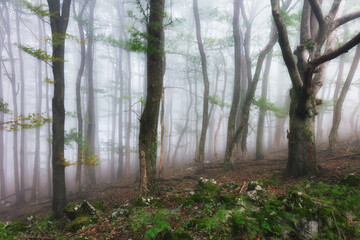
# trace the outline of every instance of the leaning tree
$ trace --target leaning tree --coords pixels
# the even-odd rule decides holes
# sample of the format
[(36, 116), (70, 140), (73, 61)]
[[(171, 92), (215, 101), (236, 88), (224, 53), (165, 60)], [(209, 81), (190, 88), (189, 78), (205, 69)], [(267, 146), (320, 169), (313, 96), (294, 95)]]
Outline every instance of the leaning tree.
[(312, 175), (318, 173), (314, 128), (314, 120), (318, 112), (316, 107), (321, 101), (316, 99), (316, 95), (321, 87), (326, 71), (327, 62), (337, 57), (346, 52), (355, 46), (360, 42), (360, 33), (342, 46), (334, 50), (334, 43), (335, 36), (334, 31), (341, 26), (359, 17), (360, 17), (360, 11), (355, 12), (342, 16), (339, 14), (344, 6), (342, 0), (334, 0), (326, 16), (322, 9), (321, 2), (317, 0), (305, 0), (303, 6), (301, 18), (300, 43), (294, 52), (291, 49), (286, 26), (282, 12), (279, 6), (279, 0), (271, 0), (272, 9), (272, 13), (278, 32), (280, 45), (284, 61), (286, 65), (293, 85), (290, 91), (291, 104), (290, 105), (290, 131), (289, 133), (287, 173), (292, 176)]

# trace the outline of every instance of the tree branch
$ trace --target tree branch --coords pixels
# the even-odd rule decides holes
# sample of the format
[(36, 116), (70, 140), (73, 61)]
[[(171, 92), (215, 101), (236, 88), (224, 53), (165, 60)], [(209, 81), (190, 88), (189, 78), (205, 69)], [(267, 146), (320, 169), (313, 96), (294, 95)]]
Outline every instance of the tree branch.
[(334, 0), (333, 4), (328, 14), (328, 17), (329, 15), (331, 19), (335, 19), (333, 18), (335, 17), (337, 13), (342, 0)]
[(300, 91), (303, 85), (299, 71), (290, 46), (286, 25), (280, 13), (279, 0), (271, 0), (272, 12), (273, 17), (278, 31), (279, 42), (282, 52), (283, 57), (289, 73), (292, 83), (294, 87), (297, 91)]
[(348, 22), (360, 17), (360, 11), (356, 11), (358, 12), (354, 12), (341, 17), (335, 20), (335, 29), (340, 26)]
[(318, 1), (319, 0), (308, 0), (308, 1), (315, 16), (320, 26), (321, 25), (324, 23), (325, 16), (324, 16), (320, 5)]
[(357, 35), (350, 40), (344, 45), (335, 50), (323, 55), (316, 58), (309, 63), (310, 64), (314, 67), (316, 67), (323, 63), (324, 63), (333, 59), (339, 56), (344, 53), (348, 52), (351, 48), (355, 47), (356, 45), (360, 43), (360, 33), (357, 34)]

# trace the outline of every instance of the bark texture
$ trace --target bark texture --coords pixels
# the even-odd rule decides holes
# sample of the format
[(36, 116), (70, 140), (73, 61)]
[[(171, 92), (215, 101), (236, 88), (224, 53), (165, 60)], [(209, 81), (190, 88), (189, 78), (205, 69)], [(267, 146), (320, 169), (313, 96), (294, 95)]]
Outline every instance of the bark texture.
[(140, 177), (140, 195), (151, 195), (155, 190), (156, 165), (157, 145), (157, 132), (161, 94), (163, 86), (163, 77), (165, 60), (164, 55), (164, 31), (163, 26), (164, 10), (165, 0), (150, 0), (150, 12), (149, 21), (147, 24), (148, 43), (147, 52), (147, 94), (145, 107), (140, 120), (139, 145)]
[(60, 0), (48, 0), (49, 11), (51, 15), (50, 19), (52, 38), (53, 57), (59, 60), (53, 62), (52, 65), (53, 75), (55, 83), (54, 86), (54, 96), (52, 101), (53, 119), (52, 131), (53, 133), (52, 152), (53, 182), (53, 199), (52, 203), (53, 217), (56, 219), (60, 219), (64, 214), (63, 210), (66, 204), (65, 168), (64, 163), (64, 125), (65, 119), (64, 96), (65, 85), (64, 68), (65, 38), (64, 38), (68, 24), (71, 0), (64, 0), (61, 8)]

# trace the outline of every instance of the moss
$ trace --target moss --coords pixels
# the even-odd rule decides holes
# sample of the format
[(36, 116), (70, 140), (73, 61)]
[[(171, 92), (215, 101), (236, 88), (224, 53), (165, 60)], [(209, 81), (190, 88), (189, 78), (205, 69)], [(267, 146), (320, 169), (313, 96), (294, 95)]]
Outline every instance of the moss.
[(71, 232), (76, 232), (84, 227), (88, 226), (92, 224), (94, 224), (98, 222), (98, 220), (95, 216), (89, 215), (85, 216), (81, 216), (77, 218), (73, 221), (72, 221), (66, 225), (65, 230)]
[(360, 186), (360, 176), (353, 174), (351, 174), (345, 177), (340, 180), (340, 184), (345, 185), (352, 187), (356, 187)]
[(151, 206), (157, 208), (164, 208), (165, 206), (165, 205), (160, 199), (152, 197), (138, 197), (133, 204), (133, 207), (147, 207)]
[(97, 202), (92, 202), (91, 204), (95, 209), (100, 211), (104, 211), (105, 209), (104, 201), (95, 201)]
[(227, 161), (225, 163), (224, 161), (224, 166), (223, 167), (224, 171), (230, 171), (234, 170), (234, 166), (231, 162)]
[(15, 221), (11, 223), (5, 228), (8, 230), (14, 232), (24, 232), (28, 230), (28, 224), (23, 222), (17, 221)]

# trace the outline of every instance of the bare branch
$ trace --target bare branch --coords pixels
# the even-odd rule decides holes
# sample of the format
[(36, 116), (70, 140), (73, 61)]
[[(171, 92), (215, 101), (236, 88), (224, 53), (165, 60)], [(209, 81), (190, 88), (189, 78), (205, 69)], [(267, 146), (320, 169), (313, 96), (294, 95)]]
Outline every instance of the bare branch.
[(271, 0), (272, 9), (272, 13), (278, 32), (279, 42), (282, 52), (285, 63), (289, 71), (290, 77), (295, 89), (299, 92), (303, 85), (299, 71), (290, 46), (286, 25), (280, 13), (279, 0)]
[(331, 19), (335, 19), (334, 18), (336, 15), (338, 11), (340, 5), (342, 1), (343, 0), (334, 0), (333, 4), (328, 14), (328, 17), (329, 15)]
[(324, 21), (325, 18), (322, 11), (321, 6), (318, 1), (319, 0), (308, 0), (308, 1), (315, 16), (320, 26), (321, 25), (325, 22)]
[(360, 33), (359, 33), (344, 45), (335, 50), (323, 55), (316, 58), (309, 63), (310, 64), (314, 67), (316, 67), (321, 64), (331, 60), (339, 56), (344, 53), (348, 52), (351, 48), (355, 47), (356, 45), (360, 43)]
[(341, 17), (335, 20), (335, 28), (336, 28), (348, 22), (360, 17), (360, 11), (356, 11), (358, 12), (354, 12)]

